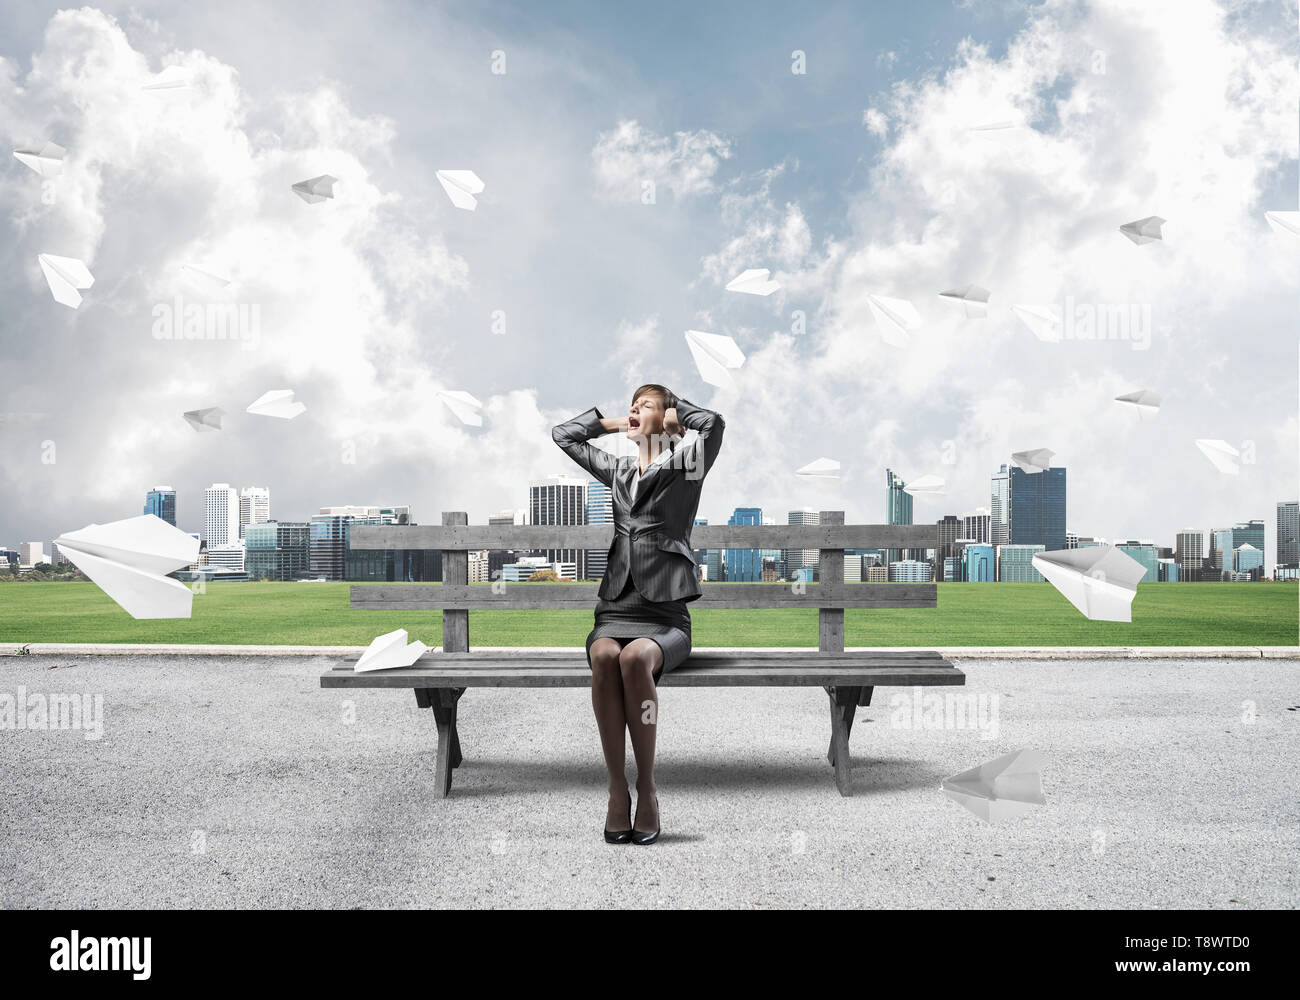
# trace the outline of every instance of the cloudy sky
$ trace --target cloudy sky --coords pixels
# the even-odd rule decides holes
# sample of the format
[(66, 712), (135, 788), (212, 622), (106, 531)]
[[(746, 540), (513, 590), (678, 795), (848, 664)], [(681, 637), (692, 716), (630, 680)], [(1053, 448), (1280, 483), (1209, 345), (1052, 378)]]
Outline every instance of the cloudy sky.
[[(1265, 518), (1272, 561), (1275, 502), (1297, 497), (1297, 242), (1268, 228), (1265, 210), (1297, 210), (1296, 4), (1225, 1), (863, 4), (349, 3), (178, 5), (142, 2), (61, 10), (44, 3), (6, 3), (0, 15), (0, 131), (16, 150), (51, 139), (68, 149), (61, 176), (47, 181), (12, 157), (0, 172), (1, 545), (137, 514), (150, 485), (176, 486), (181, 527), (201, 527), (201, 489), (214, 480), (270, 488), (273, 517), (302, 520), (324, 504), (410, 504), (418, 520), (526, 506), (528, 478), (577, 469), (551, 443), (550, 426), (593, 405), (619, 414), (637, 383), (656, 380), (727, 417), (726, 440), (699, 509), (716, 524), (738, 506), (759, 506), (778, 521), (793, 507), (844, 509), (850, 522), (884, 519), (884, 468), (946, 479), (948, 496), (916, 501), (917, 521), (987, 506), (989, 475), (1015, 451), (1048, 446), (1069, 470), (1068, 528), (1081, 534), (1172, 542), (1175, 530)], [(258, 309), (256, 343), (158, 339), (155, 319), (183, 303), (230, 302)], [(1123, 339), (1042, 341), (1012, 312), (1012, 304), (1096, 314), (1122, 308), (1138, 319)], [(703, 383), (683, 338), (688, 328), (732, 336), (748, 358), (729, 389)], [(77, 311), (54, 302), (35, 258), (38, 252), (83, 259), (96, 277)], [(867, 296), (910, 300), (923, 322), (901, 347), (884, 341)], [(474, 169), (487, 184), (474, 213), (454, 209), (433, 176), (437, 169)], [(292, 388), (308, 409), (292, 422), (245, 414), (249, 402), (278, 388)], [(973, 282), (992, 291), (987, 318), (970, 320), (936, 293)], [(783, 288), (767, 298), (724, 291), (727, 280), (748, 267), (769, 268)], [(1196, 438), (1223, 439), (1243, 452), (1239, 475), (1223, 475), (1195, 447)], [(466, 390), (484, 402), (482, 427), (464, 426), (435, 393)], [(1166, 219), (1163, 241), (1137, 246), (1117, 227), (1154, 214)], [(333, 200), (306, 205), (290, 185), (326, 173), (338, 178)], [(220, 432), (196, 434), (180, 414), (215, 405), (229, 413)], [(1112, 398), (1145, 388), (1161, 394), (1160, 414), (1145, 417)], [(841, 480), (802, 480), (793, 470), (823, 456), (842, 462)], [(220, 291), (195, 284), (184, 264), (231, 279)], [(144, 91), (169, 65), (188, 87)]]

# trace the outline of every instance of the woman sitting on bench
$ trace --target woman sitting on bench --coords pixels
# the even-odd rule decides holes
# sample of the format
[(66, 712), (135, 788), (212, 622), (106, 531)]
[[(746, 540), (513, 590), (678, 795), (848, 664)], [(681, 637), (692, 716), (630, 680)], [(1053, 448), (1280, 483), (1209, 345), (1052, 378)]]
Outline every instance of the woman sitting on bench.
[[(634, 392), (627, 417), (604, 418), (595, 407), (553, 428), (553, 439), (574, 461), (611, 489), (615, 533), (595, 610), (595, 626), (585, 642), (592, 675), (592, 701), (609, 776), (609, 798), (603, 834), (609, 843), (653, 844), (660, 836), (659, 808), (653, 770), (658, 706), (656, 684), (663, 674), (684, 662), (691, 649), (691, 623), (687, 604), (702, 594), (690, 538), (704, 479), (720, 450), (725, 424), (721, 415), (679, 398), (661, 384), (645, 384)], [(589, 443), (590, 439), (619, 431), (638, 445), (638, 457), (623, 459)], [(625, 769), (625, 731), (630, 733), (637, 770), (637, 798), (635, 822)], [(620, 823), (626, 806), (628, 828), (610, 830), (611, 823)], [(681, 442), (686, 428), (699, 434), (689, 445)]]

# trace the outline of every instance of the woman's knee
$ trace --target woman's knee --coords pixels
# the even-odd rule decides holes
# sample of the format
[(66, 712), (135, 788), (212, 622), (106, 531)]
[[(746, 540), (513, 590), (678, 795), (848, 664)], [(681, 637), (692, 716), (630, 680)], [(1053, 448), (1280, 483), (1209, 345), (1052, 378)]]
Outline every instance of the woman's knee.
[(623, 649), (618, 658), (621, 674), (625, 683), (641, 680), (652, 680), (653, 672), (663, 659), (657, 643), (648, 639), (643, 642), (631, 643)]
[(593, 683), (599, 683), (618, 677), (620, 661), (620, 647), (618, 643), (606, 637), (602, 637), (595, 640), (589, 648), (589, 658), (593, 674)]

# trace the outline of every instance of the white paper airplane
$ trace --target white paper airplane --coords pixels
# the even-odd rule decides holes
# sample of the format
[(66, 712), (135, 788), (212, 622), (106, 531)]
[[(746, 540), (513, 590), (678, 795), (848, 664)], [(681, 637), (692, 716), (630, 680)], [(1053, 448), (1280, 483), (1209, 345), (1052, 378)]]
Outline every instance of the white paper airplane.
[(1140, 245), (1156, 241), (1162, 241), (1162, 234), (1161, 227), (1167, 220), (1157, 216), (1152, 216), (1124, 224), (1119, 227), (1120, 232), (1134, 243)]
[(1054, 452), (1045, 448), (1039, 448), (1013, 453), (1012, 462), (1027, 473), (1036, 473), (1049, 469)]
[(37, 147), (15, 150), (12, 155), (44, 178), (58, 176), (62, 171), (66, 149), (50, 140)]
[(77, 309), (83, 300), (77, 289), (91, 288), (95, 279), (81, 260), (41, 253), (36, 256), (55, 300), (73, 309)]
[(408, 642), (408, 632), (404, 629), (398, 629), (392, 632), (376, 637), (363, 653), (355, 665), (354, 672), (370, 672), (411, 666), (430, 648), (419, 640)]
[(1131, 603), (1136, 595), (1138, 582), (1144, 577), (1147, 568), (1112, 544), (1073, 549), (1053, 550), (1034, 554), (1031, 561), (1033, 566), (1044, 578), (1088, 619), (1096, 621), (1131, 622)]
[(152, 82), (141, 87), (144, 91), (161, 91), (185, 88), (189, 86), (188, 74), (179, 66), (173, 65), (164, 68)]
[(471, 170), (437, 170), (435, 175), (454, 206), (463, 210), (474, 211), (477, 205), (477, 199), (473, 196), (481, 193), (485, 188), (484, 182)]
[(999, 132), (1023, 127), (1024, 123), (1023, 118), (1013, 118), (988, 122), (983, 124), (971, 127), (970, 131), (975, 132), (986, 133)]
[(291, 420), (306, 410), (305, 404), (294, 400), (294, 390), (271, 390), (265, 393), (246, 408), (246, 412), (253, 414)]
[(707, 383), (719, 387), (732, 387), (735, 383), (730, 370), (741, 368), (746, 357), (731, 337), (688, 329), (684, 335), (701, 378)]
[(1061, 320), (1053, 308), (1037, 305), (1016, 304), (1012, 306), (1013, 311), (1037, 338), (1045, 342), (1059, 342), (1062, 338), (1062, 325)]
[(198, 562), (199, 540), (192, 535), (178, 529), (151, 513), (101, 525), (93, 524), (54, 539), (63, 554), (121, 607), (135, 619), (190, 618), (193, 593), (190, 588), (165, 574)]
[(909, 344), (909, 332), (921, 326), (923, 321), (914, 306), (907, 300), (868, 294), (867, 301), (883, 339), (892, 346), (903, 348)]
[(185, 263), (181, 268), (185, 275), (193, 285), (208, 293), (215, 293), (226, 289), (232, 282), (228, 279)]
[(1140, 390), (1115, 397), (1115, 401), (1132, 405), (1137, 409), (1140, 415), (1149, 413), (1153, 414), (1158, 413), (1161, 401), (1161, 397), (1152, 390)]
[(734, 278), (725, 286), (726, 290), (763, 296), (767, 296), (776, 291), (781, 287), (778, 282), (769, 280), (770, 273), (768, 269), (747, 269)]
[(982, 318), (987, 316), (990, 292), (978, 285), (970, 284), (962, 287), (940, 292), (939, 297), (947, 301), (956, 303), (962, 307), (964, 314), (967, 318)]
[(1030, 812), (1034, 806), (1047, 803), (1042, 791), (1040, 772), (1045, 762), (1043, 754), (1031, 749), (1023, 749), (999, 757), (987, 763), (944, 779), (941, 786), (944, 793), (986, 822), (993, 823)]
[(1200, 450), (1215, 466), (1221, 473), (1234, 475), (1239, 474), (1239, 466), (1237, 460), (1240, 456), (1240, 452), (1225, 441), (1218, 439), (1198, 439), (1194, 442)]
[(920, 477), (904, 486), (903, 491), (913, 496), (922, 495), (942, 495), (946, 493), (946, 484), (942, 478), (932, 474), (928, 474)]
[(1265, 219), (1273, 230), (1278, 233), (1300, 239), (1300, 212), (1292, 211), (1267, 211), (1265, 215)]
[(314, 178), (294, 183), (291, 188), (303, 200), (311, 205), (334, 197), (333, 185), (339, 180), (331, 175), (321, 175)]
[(841, 466), (839, 461), (824, 457), (816, 460), (795, 471), (797, 475), (814, 478), (840, 478)]
[(192, 427), (195, 431), (204, 432), (221, 429), (221, 419), (227, 414), (219, 406), (184, 412), (183, 417)]
[(465, 391), (436, 390), (435, 394), (455, 415), (464, 424), (474, 426), (482, 426), (483, 420), (479, 411), (483, 404), (476, 397)]

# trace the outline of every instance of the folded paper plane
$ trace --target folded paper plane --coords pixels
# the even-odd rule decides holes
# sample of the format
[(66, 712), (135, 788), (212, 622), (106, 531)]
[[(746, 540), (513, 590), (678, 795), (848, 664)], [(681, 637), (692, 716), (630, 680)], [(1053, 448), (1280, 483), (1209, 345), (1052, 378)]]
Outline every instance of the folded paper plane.
[(962, 306), (964, 315), (968, 318), (982, 318), (987, 316), (990, 291), (974, 284), (969, 284), (962, 287), (940, 292), (939, 297)]
[(182, 265), (182, 271), (191, 284), (205, 293), (218, 293), (229, 287), (231, 283), (230, 279), (221, 276), (188, 264)]
[(1267, 211), (1265, 215), (1265, 219), (1273, 230), (1278, 233), (1300, 239), (1300, 212), (1290, 211)]
[(730, 371), (740, 368), (745, 360), (745, 356), (733, 339), (728, 336), (689, 330), (684, 335), (701, 378), (707, 383), (719, 387), (732, 387), (735, 383)]
[(1074, 549), (1052, 550), (1034, 554), (1031, 561), (1034, 568), (1087, 618), (1096, 621), (1131, 622), (1131, 603), (1137, 593), (1137, 585), (1146, 574), (1146, 567), (1113, 545), (1100, 545)]
[(41, 145), (13, 151), (13, 156), (43, 177), (57, 177), (62, 171), (66, 149), (50, 140)]
[(1013, 463), (1027, 473), (1037, 473), (1050, 468), (1051, 460), (1055, 453), (1047, 448), (1038, 448), (1011, 454)]
[(1198, 448), (1214, 465), (1221, 473), (1235, 475), (1240, 471), (1238, 461), (1241, 453), (1234, 447), (1221, 439), (1198, 439), (1194, 442)]
[(1119, 227), (1120, 231), (1134, 243), (1140, 245), (1162, 240), (1162, 234), (1161, 227), (1167, 220), (1157, 216), (1152, 216), (1124, 224)]
[(454, 206), (467, 211), (476, 211), (477, 200), (474, 196), (483, 192), (485, 184), (473, 170), (436, 170), (436, 177)]
[(305, 404), (294, 400), (294, 390), (271, 390), (265, 393), (246, 408), (246, 412), (253, 414), (291, 420), (306, 410)]
[(354, 672), (368, 672), (412, 666), (430, 647), (418, 640), (408, 643), (408, 632), (404, 629), (398, 629), (392, 632), (376, 637), (363, 653), (355, 665)]
[(1158, 394), (1150, 390), (1140, 390), (1115, 397), (1115, 401), (1131, 405), (1138, 410), (1140, 414), (1158, 413), (1161, 400)]
[(733, 279), (725, 286), (727, 290), (737, 292), (766, 296), (780, 289), (779, 282), (769, 280), (770, 273), (768, 269), (748, 269)]
[(1042, 791), (1040, 772), (1045, 762), (1043, 754), (1031, 749), (1023, 749), (999, 757), (980, 766), (944, 779), (940, 785), (945, 794), (986, 822), (994, 823), (1032, 811), (1035, 806), (1047, 803)]
[(922, 495), (941, 495), (946, 493), (945, 481), (936, 475), (928, 474), (920, 477), (907, 484), (903, 487), (903, 491), (913, 496)]
[(795, 471), (797, 475), (814, 478), (839, 478), (841, 470), (841, 465), (839, 461), (824, 457), (816, 460)]
[(191, 411), (187, 411), (182, 415), (195, 431), (203, 432), (221, 429), (221, 420), (226, 415), (224, 410), (219, 407), (212, 407)]
[(190, 618), (193, 593), (190, 588), (165, 574), (196, 563), (199, 556), (199, 540), (189, 533), (179, 530), (152, 513), (103, 524), (93, 524), (54, 539), (63, 554), (121, 607), (135, 619)]
[(455, 415), (464, 424), (474, 426), (482, 426), (483, 421), (480, 411), (482, 404), (477, 398), (465, 391), (438, 390), (435, 394)]
[(153, 81), (140, 88), (146, 91), (165, 91), (185, 88), (189, 86), (189, 79), (187, 73), (179, 66), (173, 65), (164, 68)]
[(62, 257), (43, 253), (36, 256), (55, 301), (74, 309), (78, 308), (83, 299), (78, 290), (91, 287), (95, 279), (82, 261), (72, 258)]
[(1016, 304), (1012, 306), (1013, 311), (1038, 339), (1045, 342), (1059, 342), (1062, 338), (1062, 323), (1060, 318), (1052, 308), (1039, 305)]
[(921, 317), (913, 305), (907, 300), (869, 294), (867, 301), (883, 339), (892, 346), (903, 348), (907, 346), (909, 341), (909, 332), (923, 325)]
[(334, 197), (333, 186), (338, 179), (330, 175), (320, 175), (320, 176), (292, 184), (292, 190), (307, 203), (314, 204)]

